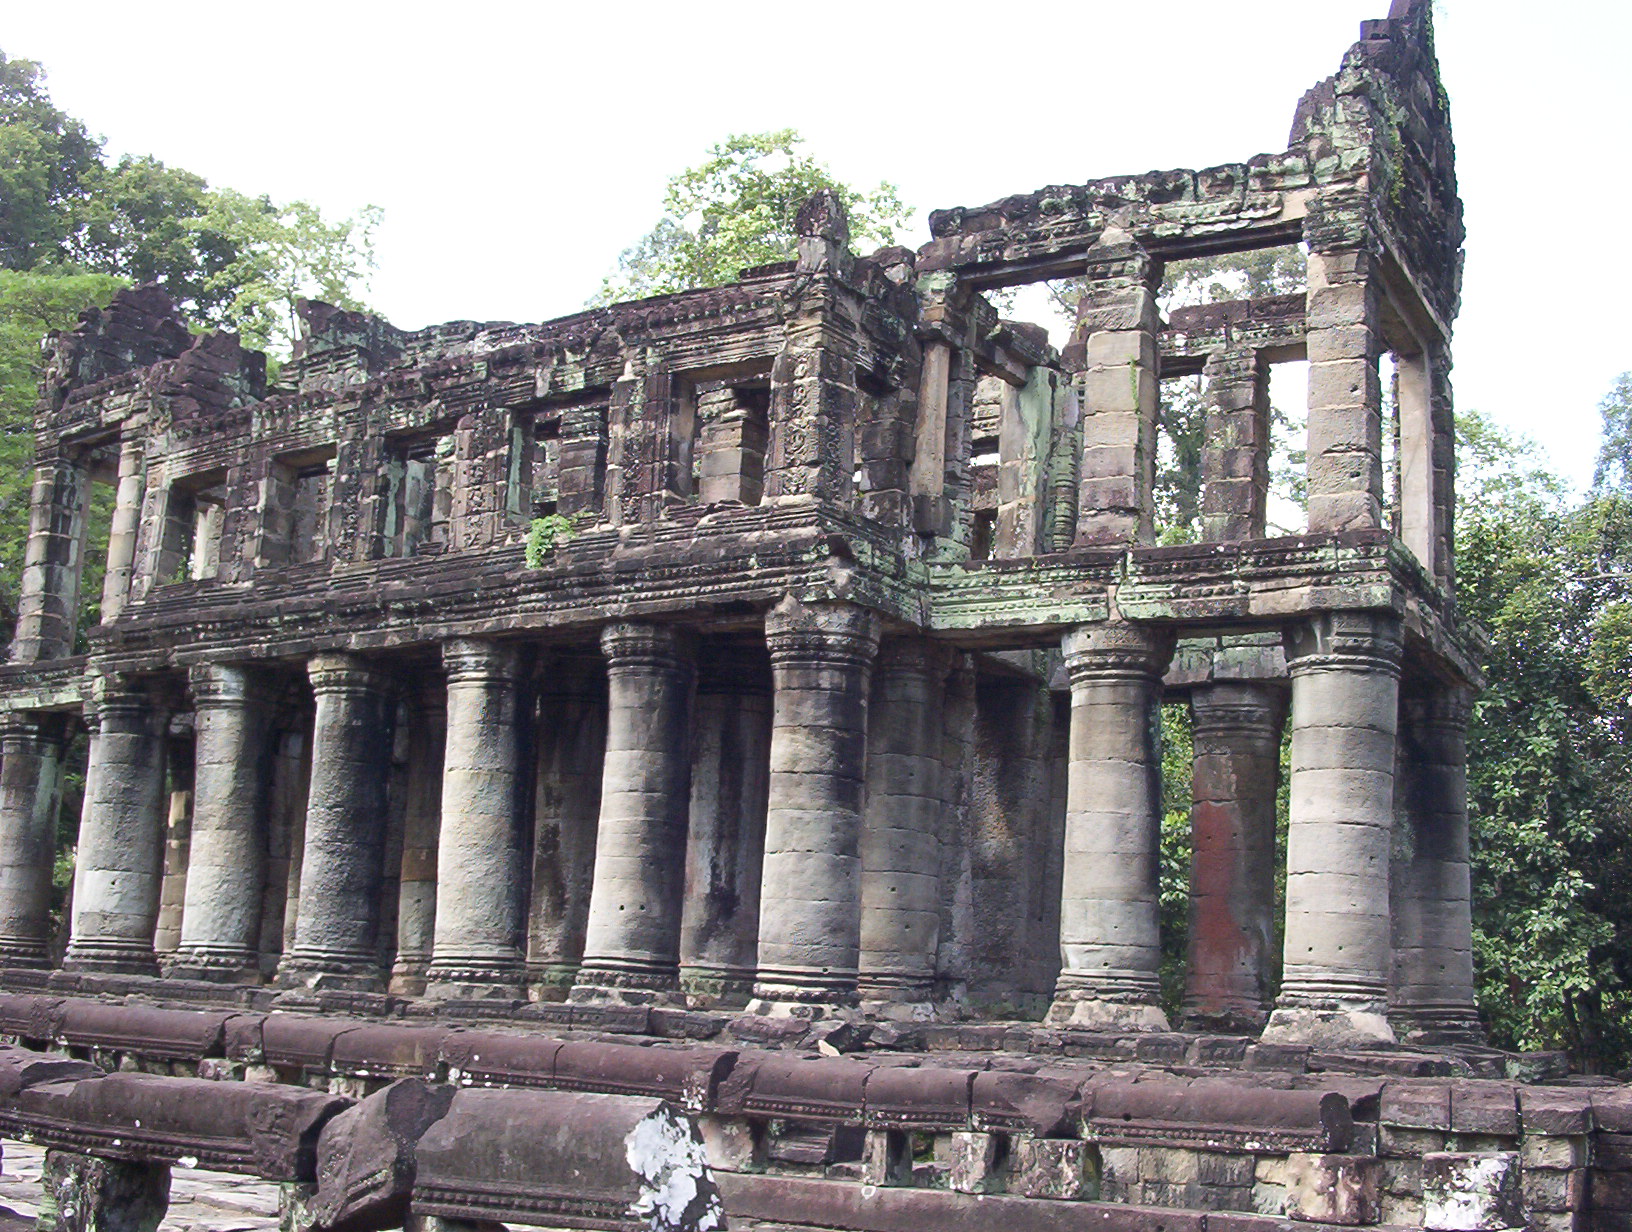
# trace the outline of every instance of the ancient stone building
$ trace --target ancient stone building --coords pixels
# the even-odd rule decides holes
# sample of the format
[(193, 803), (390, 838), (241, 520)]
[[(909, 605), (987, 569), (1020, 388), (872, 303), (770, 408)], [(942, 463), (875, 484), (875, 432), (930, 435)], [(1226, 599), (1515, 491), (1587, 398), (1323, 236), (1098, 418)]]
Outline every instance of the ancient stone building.
[[(25, 574), (10, 664), (0, 674), (0, 958), (14, 979), (51, 963), (49, 899), (63, 740), (84, 723), (90, 746), (64, 973), (149, 977), (184, 1000), (208, 982), (265, 985), (296, 1005), (333, 991), (469, 1003), (684, 1004), (769, 1016), (859, 1010), (885, 1018), (1022, 1018), (1123, 1032), (1168, 1029), (1158, 998), (1159, 705), (1187, 700), (1194, 724), (1193, 864), (1184, 1025), (1326, 1044), (1475, 1038), (1463, 752), (1475, 657), (1455, 605), (1450, 335), (1459, 297), (1462, 214), (1425, 4), (1400, 1), (1298, 105), (1287, 150), (1241, 161), (1059, 186), (932, 215), (928, 244), (858, 254), (836, 201), (815, 197), (800, 216), (797, 260), (745, 271), (736, 283), (525, 324), (456, 322), (416, 331), (312, 302), (294, 358), (277, 373), (229, 334), (192, 335), (158, 290), (129, 290), (49, 342)], [(1207, 388), (1200, 542), (1157, 547), (1156, 461), (1164, 381), (1202, 374)], [(1160, 312), (1156, 287), (1175, 260), (1298, 245), (1308, 252), (1304, 293)], [(1307, 359), (1307, 527), (1269, 537), (1269, 372)], [(1003, 319), (985, 293), (1067, 275), (1086, 280), (1076, 332), (1062, 352), (1036, 327)], [(1283, 731), (1291, 731), (1283, 948), (1275, 954), (1275, 814)], [(80, 620), (88, 526), (111, 507), (100, 621)]]

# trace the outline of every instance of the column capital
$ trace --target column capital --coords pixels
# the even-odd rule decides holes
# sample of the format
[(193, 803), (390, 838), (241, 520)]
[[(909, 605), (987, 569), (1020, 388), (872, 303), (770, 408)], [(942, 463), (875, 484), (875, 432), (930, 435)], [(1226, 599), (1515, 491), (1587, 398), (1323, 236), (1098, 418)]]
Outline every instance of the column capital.
[(221, 664), (203, 664), (192, 667), (188, 674), (188, 685), (195, 709), (220, 708), (241, 708), (260, 702), (260, 698), (250, 671), (240, 666)]
[(315, 694), (352, 693), (377, 693), (387, 691), (391, 682), (382, 670), (371, 662), (350, 654), (342, 653), (322, 653), (308, 659), (307, 672)]
[(766, 638), (774, 664), (816, 663), (826, 665), (841, 665), (847, 662), (857, 666), (870, 666), (877, 653), (880, 635), (877, 617), (870, 609), (843, 602), (804, 603), (790, 595), (785, 597), (765, 615)]
[(1288, 699), (1285, 689), (1261, 683), (1216, 682), (1194, 688), (1189, 697), (1195, 729), (1212, 731), (1243, 731), (1271, 733), (1279, 729), (1286, 715)]
[(85, 708), (86, 724), (100, 730), (137, 731), (153, 728), (156, 735), (165, 716), (152, 692), (136, 679), (120, 675), (98, 677), (93, 684)]
[(443, 642), (441, 649), (442, 658), (449, 685), (492, 681), (514, 681), (518, 673), (519, 653), (516, 644), (477, 639), (458, 638)]
[(0, 743), (22, 742), (37, 748), (60, 748), (66, 741), (66, 726), (60, 715), (26, 711), (10, 711), (0, 714)]
[(922, 637), (889, 638), (881, 643), (875, 667), (875, 674), (880, 676), (901, 675), (930, 676), (943, 676), (951, 671), (956, 653), (953, 647)]
[(1448, 729), (1464, 733), (1469, 725), (1476, 693), (1472, 687), (1458, 683), (1446, 685), (1431, 693), (1402, 696), (1401, 702), (1402, 712), (1411, 725), (1420, 729)]
[(638, 669), (678, 671), (689, 670), (694, 659), (696, 639), (691, 630), (682, 627), (641, 622), (617, 622), (604, 627), (601, 634), (601, 650), (609, 667), (620, 669)]
[(1323, 612), (1286, 631), (1285, 640), (1289, 672), (1293, 676), (1320, 670), (1382, 671), (1398, 677), (1403, 652), (1402, 630), (1398, 617), (1391, 612), (1339, 612)]
[(1101, 624), (1081, 626), (1066, 633), (1061, 643), (1067, 669), (1073, 684), (1096, 678), (1137, 676), (1159, 679), (1165, 672), (1173, 652), (1176, 636), (1168, 630), (1125, 622), (1108, 622)]

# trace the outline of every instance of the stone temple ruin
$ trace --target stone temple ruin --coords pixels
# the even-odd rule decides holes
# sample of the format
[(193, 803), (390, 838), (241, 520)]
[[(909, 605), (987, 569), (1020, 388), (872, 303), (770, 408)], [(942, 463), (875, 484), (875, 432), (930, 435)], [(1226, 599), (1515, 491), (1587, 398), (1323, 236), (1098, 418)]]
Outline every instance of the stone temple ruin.
[[(1535, 1085), (1553, 1062), (1484, 1048), (1471, 971), (1465, 739), (1478, 642), (1455, 608), (1450, 332), (1459, 301), (1462, 217), (1426, 2), (1401, 0), (1298, 105), (1288, 150), (1235, 164), (1103, 179), (935, 213), (923, 248), (853, 253), (839, 203), (819, 195), (800, 214), (798, 256), (723, 286), (597, 309), (537, 325), (452, 323), (418, 331), (311, 302), (295, 356), (276, 378), (230, 334), (192, 335), (158, 290), (130, 290), (49, 342), (26, 568), (10, 665), (0, 672), (0, 1034), (79, 1061), (6, 1053), (0, 1129), (53, 1143), (57, 1181), (85, 1187), (114, 1168), (139, 1188), (217, 1129), (261, 1145), (205, 1157), (282, 1181), (313, 1226), (347, 1227), (349, 1159), (395, 1141), (391, 1218), (702, 1228), (728, 1218), (836, 1228), (968, 1226), (975, 1194), (1013, 1227), (1254, 1227), (1281, 1219), (1459, 1228), (1614, 1226), (1632, 1107), (1617, 1089)], [(1159, 705), (1187, 699), (1195, 737), (1189, 944), (1180, 1022), (1158, 1001)], [(1201, 543), (1156, 547), (1155, 469), (1162, 380), (1206, 376)], [(1154, 288), (1174, 260), (1303, 244), (1305, 293), (1159, 312)], [(1308, 360), (1307, 530), (1269, 538), (1269, 368)], [(52, 971), (51, 880), (64, 739), (82, 723), (91, 741), (65, 955)], [(632, 1214), (616, 1142), (680, 1142), (666, 1164), (697, 1181), (695, 1210)], [(983, 292), (1070, 275), (1088, 286), (1069, 346), (998, 314)], [(113, 494), (100, 624), (81, 629), (81, 573), (98, 484)], [(1277, 955), (1275, 814), (1284, 726), (1291, 730), (1283, 947)], [(600, 1151), (611, 1199), (550, 1181), (583, 1151)], [(524, 1173), (502, 1178), (517, 1130), (564, 1118), (571, 1142), (526, 1132)]]

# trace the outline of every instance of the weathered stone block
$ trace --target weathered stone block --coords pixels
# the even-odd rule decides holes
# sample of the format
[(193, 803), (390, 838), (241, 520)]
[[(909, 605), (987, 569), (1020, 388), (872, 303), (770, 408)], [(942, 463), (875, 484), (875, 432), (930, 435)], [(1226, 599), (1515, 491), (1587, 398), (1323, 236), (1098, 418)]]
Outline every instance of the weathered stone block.
[(1092, 1199), (1097, 1191), (1099, 1176), (1096, 1156), (1092, 1145), (1077, 1140), (1022, 1138), (1012, 1142), (1007, 1189), (1009, 1193), (1024, 1197), (1074, 1200)]
[(1431, 1232), (1481, 1232), (1522, 1226), (1524, 1221), (1520, 1200), (1519, 1160), (1516, 1152), (1481, 1154), (1459, 1153), (1431, 1153), (1423, 1157), (1423, 1226)]
[(1287, 1214), (1295, 1220), (1355, 1226), (1377, 1224), (1380, 1219), (1380, 1161), (1370, 1156), (1295, 1154), (1288, 1159)]
[(45, 1191), (36, 1226), (43, 1232), (155, 1232), (167, 1212), (170, 1189), (169, 1166), (98, 1158), (59, 1150), (47, 1150), (42, 1181)]

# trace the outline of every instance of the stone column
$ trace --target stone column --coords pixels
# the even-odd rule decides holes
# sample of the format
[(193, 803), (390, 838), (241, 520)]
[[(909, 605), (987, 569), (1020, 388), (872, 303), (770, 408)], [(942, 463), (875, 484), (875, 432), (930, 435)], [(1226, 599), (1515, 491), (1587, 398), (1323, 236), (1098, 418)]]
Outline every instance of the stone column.
[(1379, 293), (1372, 277), (1373, 257), (1362, 248), (1332, 248), (1312, 242), (1308, 260), (1307, 321), (1308, 384), (1307, 463), (1308, 527), (1311, 533), (1377, 528), (1382, 525), (1382, 452), (1379, 315)]
[(693, 672), (693, 639), (686, 630), (632, 622), (609, 625), (601, 635), (609, 686), (608, 727), (594, 871), (584, 955), (572, 994), (573, 1000), (624, 999), (646, 1000), (676, 994), (689, 793), (691, 739), (688, 715)]
[(110, 527), (100, 619), (105, 623), (115, 619), (129, 601), (145, 485), (143, 449), (140, 438), (130, 437), (122, 440), (118, 466), (115, 502)]
[(190, 682), (195, 706), (194, 800), (180, 943), (168, 973), (192, 978), (242, 980), (258, 976), (260, 926), (266, 862), (268, 819), (267, 810), (270, 762), (268, 709), (252, 674), (241, 666), (211, 665), (193, 669)]
[(1246, 540), (1265, 537), (1271, 442), (1267, 368), (1252, 347), (1237, 347), (1214, 352), (1206, 360), (1207, 398), (1202, 456), (1202, 502), (1203, 540), (1210, 542)]
[(843, 603), (804, 604), (789, 596), (768, 613), (766, 623), (774, 686), (769, 795), (760, 912), (756, 1008), (767, 1011), (789, 1001), (839, 1006), (856, 1002), (860, 942), (860, 833), (863, 809), (869, 682), (879, 636), (876, 617), (866, 609)]
[(1080, 303), (1076, 330), (1066, 360), (1078, 373), (1083, 430), (1076, 537), (1077, 544), (1150, 542), (1154, 534), (1154, 490), (1159, 393), (1159, 315), (1151, 285), (1152, 269), (1148, 254), (1125, 232), (1111, 226), (1089, 252), (1086, 272), (1090, 284)]
[(1391, 963), (1389, 885), (1401, 635), (1398, 620), (1390, 613), (1341, 612), (1320, 614), (1288, 633), (1287, 656), (1292, 682), (1292, 738), (1283, 983), (1264, 1040), (1341, 1046), (1394, 1041), (1385, 1014)]
[(872, 692), (866, 770), (865, 813), (861, 836), (861, 910), (859, 990), (862, 1000), (897, 1013), (926, 1013), (933, 997), (940, 919), (940, 872), (944, 803), (941, 756), (944, 733), (945, 683), (951, 657), (944, 647), (921, 638), (887, 641), (878, 657)]
[(109, 680), (95, 703), (73, 895), (72, 932), (64, 963), (65, 969), (155, 974), (154, 936), (159, 906), (166, 810), (165, 740), (167, 717), (144, 690), (128, 681)]
[(768, 798), (771, 706), (768, 664), (763, 653), (746, 654), (736, 649), (712, 653), (699, 677), (697, 698), (685, 898), (681, 930), (681, 986), (693, 1004), (741, 1004), (752, 988), (755, 968), (766, 811)]
[(442, 790), (434, 948), (428, 978), (431, 995), (466, 998), (475, 995), (521, 997), (522, 976), (522, 901), (523, 845), (520, 824), (517, 723), (517, 652), (514, 645), (460, 638), (443, 644), (443, 658), (447, 674), (447, 731)]
[(539, 706), (532, 877), (530, 890), (527, 963), (530, 993), (538, 999), (561, 1000), (571, 988), (583, 955), (593, 873), (606, 740), (606, 706), (597, 663), (592, 671), (564, 656), (551, 662)]
[(293, 943), (279, 965), (279, 982), (283, 985), (371, 990), (380, 986), (377, 945), (394, 709), (388, 680), (376, 667), (350, 654), (315, 655), (307, 665), (316, 703), (310, 780), (299, 881), (298, 905)]
[(1063, 646), (1072, 692), (1060, 943), (1062, 963), (1049, 1022), (1124, 1030), (1167, 1030), (1167, 1021), (1159, 1005), (1158, 865), (1160, 817), (1159, 708), (1162, 676), (1172, 652), (1172, 636), (1143, 626), (1113, 623), (1082, 627), (1066, 635)]
[(37, 461), (31, 490), (29, 530), (19, 587), (15, 631), (10, 650), (10, 661), (25, 664), (71, 655), (76, 635), (78, 599), (83, 561), (86, 498), (90, 480), (85, 467), (75, 459), (59, 457)]
[(396, 954), (391, 974), (390, 991), (417, 996), (425, 991), (427, 972), (432, 958), (436, 912), (438, 841), (446, 734), (446, 702), (440, 686), (423, 693), (411, 703), (404, 834), (400, 866)]
[(56, 826), (60, 801), (63, 728), (61, 716), (14, 713), (0, 727), (0, 966), (49, 967), (50, 905)]
[(1402, 700), (1396, 787), (1397, 825), (1391, 888), (1394, 958), (1392, 1016), (1401, 1023), (1408, 1039), (1431, 1043), (1484, 1041), (1475, 1001), (1471, 937), (1471, 899), (1467, 805), (1467, 732), (1472, 694), (1464, 686), (1442, 686), (1427, 695)]
[(1190, 873), (1189, 936), (1183, 1015), (1186, 1026), (1207, 1030), (1257, 1031), (1264, 1025), (1269, 1007), (1275, 895), (1275, 811), (1285, 699), (1282, 689), (1250, 683), (1222, 682), (1195, 687), (1190, 698), (1193, 721), (1192, 860)]

